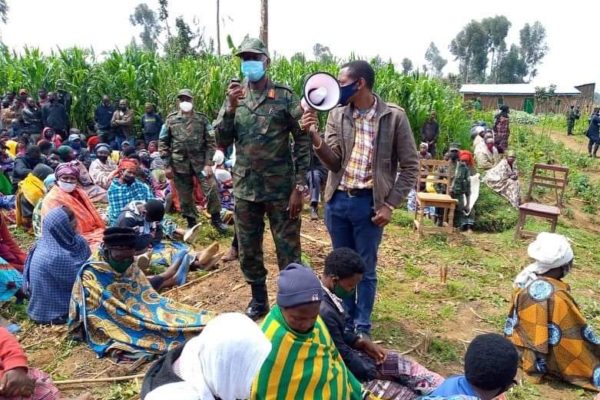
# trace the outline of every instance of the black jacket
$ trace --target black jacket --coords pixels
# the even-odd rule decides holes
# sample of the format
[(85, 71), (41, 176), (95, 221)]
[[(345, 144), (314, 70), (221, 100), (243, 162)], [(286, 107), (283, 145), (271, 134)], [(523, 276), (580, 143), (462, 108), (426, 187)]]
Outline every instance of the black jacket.
[(174, 362), (179, 358), (185, 345), (182, 344), (168, 352), (153, 364), (146, 373), (143, 382), (141, 390), (140, 398), (144, 400), (147, 395), (153, 390), (161, 386), (171, 383), (175, 383), (184, 381), (179, 376), (174, 373), (173, 366)]
[(106, 106), (103, 103), (96, 108), (95, 113), (94, 119), (97, 124), (97, 129), (106, 131), (111, 130), (111, 122), (115, 109), (112, 105)]
[(358, 340), (358, 336), (352, 332), (345, 330), (346, 321), (349, 317), (347, 313), (341, 308), (336, 305), (330, 294), (326, 291), (320, 307), (320, 315), (329, 330), (330, 335), (347, 367), (357, 379), (363, 382), (369, 381), (375, 379), (377, 375), (377, 371), (375, 363), (372, 359), (365, 354), (353, 348), (353, 344)]
[(52, 128), (57, 131), (64, 132), (68, 131), (68, 123), (69, 125), (68, 116), (65, 107), (59, 103), (49, 103), (44, 105), (42, 109), (42, 118), (44, 127), (48, 127)]

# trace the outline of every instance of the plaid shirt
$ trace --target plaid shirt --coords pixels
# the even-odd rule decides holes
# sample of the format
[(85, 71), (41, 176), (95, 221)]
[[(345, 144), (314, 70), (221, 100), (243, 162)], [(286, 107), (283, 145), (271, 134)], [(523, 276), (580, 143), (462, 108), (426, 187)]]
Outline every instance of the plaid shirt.
[(107, 192), (108, 200), (108, 219), (109, 226), (114, 226), (122, 210), (132, 201), (136, 200), (145, 202), (154, 198), (153, 194), (148, 186), (137, 179), (130, 185), (125, 184), (120, 182), (119, 179), (114, 179)]
[(373, 175), (372, 168), (375, 138), (376, 134), (375, 129), (375, 119), (377, 104), (377, 98), (371, 108), (365, 113), (361, 113), (356, 108), (353, 112), (353, 116), (355, 125), (354, 132), (355, 142), (347, 165), (344, 172), (339, 188), (339, 190), (359, 189), (369, 189), (373, 188)]

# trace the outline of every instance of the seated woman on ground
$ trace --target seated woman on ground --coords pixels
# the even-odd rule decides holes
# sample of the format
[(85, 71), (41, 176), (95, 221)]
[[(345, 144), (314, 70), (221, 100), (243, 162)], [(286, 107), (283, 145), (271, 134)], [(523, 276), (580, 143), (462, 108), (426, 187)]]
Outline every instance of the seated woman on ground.
[(84, 265), (80, 271), (73, 289), (69, 317), (69, 331), (75, 337), (86, 341), (93, 351), (100, 357), (107, 355), (117, 359), (135, 359), (163, 354), (200, 333), (210, 317), (206, 312), (174, 301), (158, 294), (138, 266), (135, 257), (136, 252), (147, 247), (151, 240), (150, 235), (141, 236), (131, 228), (112, 227), (104, 231), (103, 244)]
[[(15, 337), (5, 329), (0, 326), (0, 376), (0, 398), (13, 400), (26, 398), (32, 400), (57, 400), (62, 398), (59, 391), (53, 384), (51, 377), (43, 371), (33, 368), (29, 368), (26, 354)], [(80, 400), (93, 400), (93, 397), (87, 393), (77, 398)]]
[(326, 326), (336, 347), (349, 370), (359, 380), (365, 383), (366, 388), (374, 395), (382, 399), (415, 399), (419, 396), (429, 394), (445, 380), (439, 375), (428, 370), (416, 362), (395, 352), (386, 350), (374, 343), (367, 336), (359, 336), (345, 329), (349, 316), (343, 307), (343, 299), (355, 294), (356, 287), (362, 278), (365, 266), (359, 255), (354, 251), (348, 248), (338, 248), (329, 254), (325, 261), (325, 266), (321, 281), (324, 293), (324, 297), (320, 307), (320, 315)]
[(78, 170), (78, 182), (89, 198), (93, 203), (100, 202), (107, 203), (107, 197), (106, 190), (100, 186), (96, 185), (93, 181), (88, 170), (83, 162), (77, 159), (75, 151), (70, 146), (64, 145), (57, 150), (63, 163), (68, 163)]
[(91, 178), (95, 184), (107, 190), (118, 173), (117, 166), (114, 161), (110, 157), (111, 149), (109, 145), (105, 143), (98, 143), (95, 148), (96, 159), (92, 161), (89, 169), (89, 173)]
[(92, 249), (99, 245), (102, 240), (102, 235), (105, 225), (103, 220), (85, 192), (77, 186), (78, 169), (72, 165), (67, 163), (63, 163), (58, 166), (55, 172), (56, 184), (49, 191), (42, 201), (41, 213), (42, 219), (42, 226), (46, 215), (55, 208), (63, 206), (67, 206), (73, 210), (77, 223), (77, 230), (86, 240)]
[(65, 324), (67, 320), (72, 289), (79, 270), (92, 253), (85, 239), (76, 231), (77, 221), (73, 212), (69, 207), (63, 206), (51, 210), (44, 220), (42, 235), (29, 252), (24, 271), (25, 289), (29, 296), (28, 315), (35, 322), (41, 324)]
[(526, 373), (542, 379), (550, 376), (555, 377), (590, 390), (600, 391), (600, 337), (596, 335), (571, 295), (569, 285), (562, 281), (572, 268), (574, 255), (571, 246), (566, 238), (560, 234), (542, 232), (528, 248), (528, 255), (536, 261), (518, 274), (514, 282), (513, 304), (505, 325), (504, 333), (517, 348), (520, 354), (522, 368)]
[(53, 169), (47, 165), (43, 164), (39, 164), (34, 167), (32, 172), (28, 174), (26, 178), (19, 183), (16, 195), (16, 224), (28, 230), (32, 229), (32, 219), (34, 209), (38, 202), (43, 198), (46, 193), (46, 189), (43, 183), (47, 176), (53, 173)]
[(160, 400), (171, 397), (175, 394), (182, 394), (184, 398), (233, 400), (249, 398), (253, 380), (271, 350), (271, 344), (255, 323), (244, 315), (236, 313), (225, 313), (208, 322), (201, 334), (191, 339), (184, 345), (171, 350), (154, 364), (147, 372), (142, 387), (141, 400)]
[(520, 187), (518, 178), (518, 174), (516, 162), (516, 155), (514, 150), (507, 150), (507, 157), (503, 159), (494, 167), (488, 171), (483, 178), (483, 182), (487, 184), (490, 188), (508, 200), (513, 207), (518, 208), (520, 204)]
[(475, 337), (468, 347), (464, 361), (464, 375), (453, 376), (445, 380), (430, 396), (422, 397), (421, 400), (439, 400), (443, 399), (456, 400), (485, 400), (500, 399), (502, 394), (506, 392), (517, 383), (515, 379), (518, 367), (518, 355), (513, 345), (501, 335), (495, 334), (484, 334)]
[[(23, 282), (22, 276), (23, 266), (27, 256), (20, 248), (13, 239), (9, 231), (5, 217), (0, 212), (0, 302), (10, 301), (15, 295), (19, 300), (25, 297), (22, 290)], [(18, 326), (14, 325), (10, 330), (19, 330)], [(0, 326), (3, 326), (2, 322), (0, 322)]]

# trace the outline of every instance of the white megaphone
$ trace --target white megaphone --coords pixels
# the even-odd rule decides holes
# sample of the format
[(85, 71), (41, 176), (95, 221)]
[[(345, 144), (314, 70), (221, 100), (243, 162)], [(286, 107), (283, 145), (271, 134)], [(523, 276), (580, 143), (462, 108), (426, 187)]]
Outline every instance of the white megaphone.
[(309, 76), (306, 80), (304, 86), (301, 104), (304, 110), (311, 108), (317, 111), (328, 111), (334, 108), (339, 104), (341, 93), (340, 85), (334, 76), (326, 72), (318, 72)]

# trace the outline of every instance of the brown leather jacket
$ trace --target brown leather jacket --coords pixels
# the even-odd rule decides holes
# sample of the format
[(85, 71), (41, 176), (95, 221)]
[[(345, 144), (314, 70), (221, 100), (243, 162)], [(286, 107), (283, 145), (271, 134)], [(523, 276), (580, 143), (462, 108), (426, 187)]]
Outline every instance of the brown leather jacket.
[[(415, 186), (418, 173), (419, 163), (415, 141), (406, 114), (402, 108), (393, 104), (387, 104), (376, 95), (377, 99), (377, 110), (375, 118), (376, 136), (373, 161), (373, 192), (375, 209), (379, 209), (385, 202), (396, 208)], [(351, 106), (337, 107), (329, 113), (325, 135), (325, 141), (327, 145), (314, 150), (316, 154), (326, 168), (330, 170), (325, 191), (325, 201), (329, 201), (339, 186), (354, 145), (354, 138), (355, 132)]]

